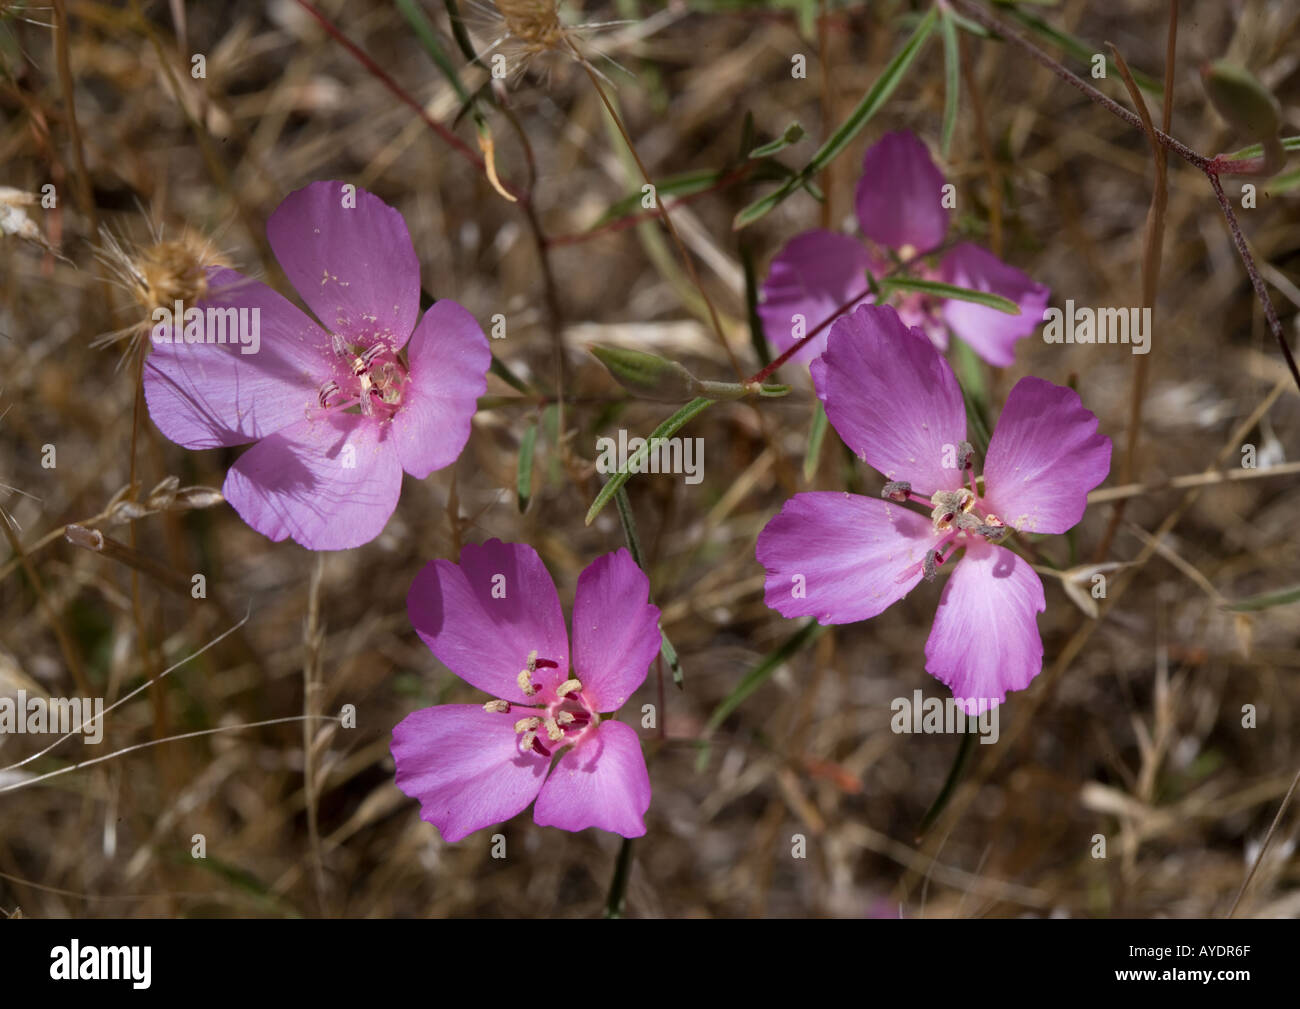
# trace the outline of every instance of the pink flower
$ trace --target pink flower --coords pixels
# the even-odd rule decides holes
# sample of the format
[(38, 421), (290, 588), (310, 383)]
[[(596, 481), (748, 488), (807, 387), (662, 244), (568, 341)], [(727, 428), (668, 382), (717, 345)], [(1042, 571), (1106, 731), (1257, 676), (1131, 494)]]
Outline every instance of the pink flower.
[[(950, 330), (971, 346), (980, 357), (998, 367), (1013, 363), (1015, 342), (1031, 334), (1041, 319), (1050, 291), (977, 245), (963, 241), (949, 249), (932, 268), (920, 260), (908, 270), (914, 276), (1004, 296), (1019, 305), (1022, 313), (1017, 317), (972, 302), (942, 299), (916, 293), (905, 296), (897, 309), (908, 326), (920, 326), (940, 350), (947, 350)], [(880, 277), (891, 265), (880, 251), (848, 236), (819, 229), (802, 233), (789, 241), (775, 257), (763, 287), (759, 311), (768, 338), (780, 352), (786, 350), (861, 291), (862, 296), (848, 310), (873, 300), (867, 293), (866, 271)], [(943, 206), (944, 179), (924, 144), (910, 132), (888, 133), (866, 151), (856, 194), (856, 213), (863, 235), (876, 246), (891, 250), (903, 261), (939, 249), (949, 228), (949, 210)], [(824, 329), (794, 356), (809, 361), (824, 352), (829, 329)]]
[[(209, 298), (196, 308), (204, 313), (205, 325), (162, 327), (163, 337), (176, 333), (175, 342), (155, 342), (145, 368), (145, 391), (151, 417), (168, 439), (192, 449), (255, 443), (229, 470), (222, 493), (247, 523), (276, 542), (289, 537), (310, 550), (344, 549), (368, 542), (381, 532), (398, 503), (403, 471), (421, 479), (455, 461), (466, 444), (478, 397), (485, 393), (490, 354), (486, 338), (472, 315), (452, 301), (437, 301), (416, 325), (421, 292), (418, 261), (402, 216), (369, 192), (322, 180), (287, 196), (268, 221), (268, 239), (285, 273), (320, 325), (270, 288), (228, 269), (211, 268), (208, 275)], [(257, 340), (235, 340), (235, 315), (243, 315), (240, 327), (257, 325)], [(218, 343), (213, 318), (222, 320)]]
[(469, 683), (493, 696), (486, 704), (441, 705), (413, 712), (394, 728), (392, 745), (398, 788), (421, 803), (421, 817), (437, 826), (444, 839), (452, 843), (479, 829), (512, 818), (536, 799), (535, 823), (573, 831), (595, 827), (631, 838), (645, 834), (643, 818), (652, 794), (637, 732), (625, 723), (600, 717), (621, 707), (645, 679), (648, 666), (660, 649), (659, 610), (648, 602), (649, 581), (625, 549), (598, 558), (579, 576), (573, 609), (572, 662), (558, 593), (539, 557), (530, 546), (493, 541), (464, 547), (459, 565), (441, 559), (430, 563), (417, 576), (408, 595), (408, 613), (418, 634), (443, 664)]
[[(950, 366), (918, 328), (909, 330), (891, 307), (864, 306), (833, 324), (826, 353), (811, 365), (813, 381), (830, 421), (846, 444), (888, 479), (884, 500), (835, 492), (802, 493), (791, 498), (758, 536), (756, 555), (767, 571), (765, 602), (787, 618), (813, 616), (822, 624), (850, 623), (880, 614), (965, 548), (945, 586), (925, 650), (927, 671), (949, 686), (970, 714), (1004, 700), (1006, 691), (1024, 689), (1040, 671), (1043, 651), (1035, 614), (1046, 609), (1042, 582), (1026, 562), (998, 542), (1012, 529), (1029, 533), (1063, 533), (1082, 519), (1087, 493), (1108, 475), (1112, 444), (1074, 391), (1033, 377), (1021, 378), (1008, 396), (984, 460), (982, 488), (975, 477), (961, 393)], [(929, 515), (904, 507), (903, 501), (922, 503)]]

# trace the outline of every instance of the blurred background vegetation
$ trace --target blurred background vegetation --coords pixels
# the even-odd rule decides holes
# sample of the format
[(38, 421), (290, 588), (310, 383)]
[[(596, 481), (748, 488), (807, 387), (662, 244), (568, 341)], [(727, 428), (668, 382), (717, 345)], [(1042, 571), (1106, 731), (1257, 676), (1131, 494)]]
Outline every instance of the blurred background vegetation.
[[(538, 828), (527, 813), (506, 824), (507, 858), (491, 858), (490, 829), (448, 846), (392, 783), (390, 728), (417, 706), (482, 699), (437, 662), (408, 626), (405, 593), (422, 564), (489, 536), (536, 546), (569, 604), (579, 570), (625, 541), (615, 507), (582, 521), (603, 480), (593, 466), (600, 434), (648, 434), (674, 407), (629, 398), (587, 350), (594, 343), (661, 353), (706, 379), (733, 380), (762, 367), (747, 311), (747, 263), (758, 280), (784, 240), (811, 227), (849, 228), (862, 149), (888, 129), (912, 129), (939, 155), (949, 64), (935, 32), (884, 105), (814, 181), (825, 202), (800, 189), (751, 226), (733, 230), (736, 213), (773, 189), (777, 163), (798, 170), (855, 109), (931, 6), (927, 3), (702, 0), (563, 3), (564, 43), (532, 45), (490, 3), (461, 0), (469, 45), (507, 55), (507, 81), (468, 64), (442, 0), (231, 3), (59, 0), (51, 5), (0, 2), (0, 183), (12, 208), (0, 246), (0, 499), (14, 526), (0, 553), (0, 691), (121, 697), (249, 616), (238, 630), (110, 714), (101, 747), (73, 740), (21, 769), (7, 769), (51, 740), (0, 736), (0, 910), (30, 916), (590, 916), (604, 908), (621, 839)], [(941, 585), (926, 585), (872, 621), (790, 640), (801, 628), (765, 607), (753, 540), (787, 497), (809, 487), (879, 493), (877, 476), (852, 460), (831, 429), (810, 461), (815, 399), (802, 364), (780, 369), (789, 397), (714, 405), (680, 433), (705, 439), (704, 483), (644, 474), (626, 485), (664, 628), (682, 661), (682, 689), (658, 663), (624, 716), (656, 704), (657, 726), (642, 730), (655, 796), (626, 878), (626, 913), (635, 916), (1210, 916), (1229, 911), (1300, 764), (1300, 642), (1296, 487), (1300, 402), (1204, 176), (1171, 157), (1163, 263), (1130, 482), (1145, 488), (1096, 502), (1073, 534), (1040, 545), (1061, 567), (1098, 561), (1126, 588), (1094, 617), (1048, 574), (1044, 674), (1002, 708), (1001, 741), (976, 751), (936, 824), (917, 835), (959, 752), (958, 738), (891, 733), (891, 699), (948, 692), (924, 672), (923, 646)], [(190, 452), (167, 442), (137, 408), (137, 362), (128, 352), (145, 310), (112, 272), (165, 239), (203, 248), (293, 297), (265, 244), (264, 220), (289, 192), (322, 177), (352, 181), (401, 210), (410, 228), (427, 292), (508, 324), (491, 349), (525, 392), (496, 375), (457, 465), (406, 485), (385, 534), (365, 547), (327, 556), (265, 540), (222, 503), (187, 509), (164, 485), (219, 488), (239, 449)], [(1010, 46), (960, 29), (959, 101), (944, 172), (961, 194), (956, 226), (1053, 290), (1052, 305), (1137, 305), (1154, 168), (1147, 139)], [(1285, 133), (1300, 133), (1300, 11), (1287, 0), (1183, 0), (1173, 69), (1172, 134), (1206, 156), (1244, 146), (1207, 105), (1197, 68), (1224, 55), (1251, 69), (1280, 100)], [(1144, 82), (1159, 120), (1169, 5), (1151, 0), (984, 5), (1082, 76), (1110, 41)], [(1074, 385), (1117, 447), (1109, 488), (1121, 483), (1138, 360), (1125, 347), (1049, 346), (1031, 337), (1005, 372), (968, 364), (960, 374), (996, 409), (1022, 374)], [(1300, 199), (1284, 169), (1239, 216), (1291, 341), (1300, 300)], [(1295, 805), (1285, 811), (1237, 914), (1300, 914)], [(676, 238), (640, 201), (642, 172), (610, 121), (602, 89), (669, 207)], [(1261, 473), (1190, 489), (1169, 482), (1209, 468), (1240, 473), (1242, 444), (1255, 445)], [(136, 565), (67, 542), (69, 522), (100, 528)], [(207, 729), (37, 783), (29, 777), (129, 746)], [(747, 154), (798, 121), (807, 136), (765, 160)], [(248, 724), (338, 711), (356, 705), (356, 729), (325, 721)], [(477, 160), (490, 136), (507, 200)], [(1114, 69), (1095, 85), (1126, 108), (1132, 102)], [(19, 202), (53, 184), (56, 207)], [(193, 574), (206, 576), (206, 599), (189, 594)], [(1243, 179), (1224, 183), (1239, 208)]]

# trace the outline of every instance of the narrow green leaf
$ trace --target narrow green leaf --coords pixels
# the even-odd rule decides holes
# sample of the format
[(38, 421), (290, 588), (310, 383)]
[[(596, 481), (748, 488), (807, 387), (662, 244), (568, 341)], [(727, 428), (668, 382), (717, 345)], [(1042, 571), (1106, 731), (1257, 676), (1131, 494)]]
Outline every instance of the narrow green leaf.
[(632, 475), (631, 469), (635, 464), (638, 468), (648, 457), (650, 446), (654, 439), (670, 437), (694, 417), (712, 404), (714, 400), (704, 397), (699, 397), (685, 405), (669, 417), (654, 430), (643, 446), (631, 455), (627, 461), (627, 468), (612, 475), (595, 498), (585, 517), (585, 524), (589, 525), (621, 487), (625, 485)]
[(1300, 185), (1300, 168), (1291, 172), (1275, 176), (1267, 182), (1267, 192), (1272, 193), (1289, 191)]
[[(700, 170), (683, 173), (669, 177), (655, 183), (655, 194), (657, 200), (665, 196), (685, 196), (703, 191), (717, 184), (722, 177), (728, 173), (729, 169)], [(599, 227), (608, 222), (646, 208), (642, 207), (643, 192), (638, 188), (637, 192), (629, 194), (610, 205), (592, 227)]]
[[(1225, 157), (1232, 160), (1241, 160), (1260, 157), (1263, 153), (1263, 145), (1257, 143), (1227, 155)], [(1300, 150), (1300, 136), (1282, 138), (1281, 143), (1285, 151), (1292, 152)]]
[(1285, 589), (1275, 590), (1249, 597), (1238, 601), (1225, 604), (1223, 608), (1237, 612), (1246, 612), (1257, 611), (1300, 602), (1300, 586), (1294, 586)]
[(684, 672), (677, 651), (661, 627), (661, 655), (668, 664), (671, 671), (674, 684), (680, 689), (684, 689)]
[(941, 138), (941, 152), (944, 158), (948, 156), (957, 118), (960, 89), (960, 50), (956, 23), (949, 8), (945, 6), (940, 8), (940, 26), (944, 48), (945, 78), (945, 99)]
[(751, 670), (742, 679), (727, 697), (713, 710), (701, 734), (707, 736), (714, 731), (760, 686), (783, 664), (799, 651), (817, 639), (827, 629), (814, 619), (810, 619), (788, 639), (769, 653)]
[(517, 503), (520, 513), (526, 512), (532, 494), (532, 475), (535, 447), (538, 431), (538, 424), (531, 420), (526, 426), (521, 438), (517, 467)]
[(994, 37), (991, 33), (981, 25), (962, 15), (953, 10), (949, 9), (948, 14), (960, 29), (976, 37), (983, 39), (988, 39)]
[(1012, 315), (1021, 315), (1020, 308), (1015, 302), (996, 294), (964, 288), (939, 282), (902, 276), (881, 278), (880, 286), (888, 291), (899, 290), (918, 292), (938, 297), (973, 302)]
[(514, 374), (505, 363), (493, 355), (489, 368), (490, 372), (500, 378), (519, 392), (527, 394), (531, 391), (525, 382)]
[[(629, 499), (625, 488), (620, 488), (616, 493), (614, 498), (629, 550), (636, 564), (649, 576)], [(684, 675), (678, 654), (661, 626), (661, 655), (671, 670), (674, 684), (682, 690)]]
[(396, 6), (430, 57), (452, 86), (463, 104), (468, 105), (472, 104), (472, 98), (461, 81), (457, 70), (438, 38), (433, 26), (415, 0), (394, 0)]
[(797, 121), (791, 123), (779, 137), (768, 143), (755, 148), (748, 153), (748, 159), (760, 159), (770, 157), (799, 141), (806, 134), (801, 125)]
[(747, 319), (749, 326), (752, 346), (761, 366), (765, 367), (772, 361), (763, 323), (758, 311), (759, 288), (752, 248), (747, 241), (741, 240), (739, 244), (739, 252), (744, 274)]
[[(750, 672), (746, 674), (733, 690), (714, 710), (701, 733), (701, 738), (706, 738), (720, 726), (727, 718), (785, 662), (816, 639), (827, 629), (811, 618), (788, 639), (766, 655)], [(700, 771), (708, 764), (709, 748), (705, 744), (697, 755), (696, 770)]]
[(478, 62), (478, 57), (459, 10), (457, 0), (444, 0), (455, 40), (465, 56), (471, 63)]
[(819, 203), (825, 203), (826, 199), (824, 192), (821, 189), (811, 178), (806, 178), (801, 180), (800, 184), (803, 189)]
[(986, 458), (990, 435), (990, 397), (982, 363), (969, 345), (954, 336), (951, 341), (954, 367), (966, 407), (969, 431), (971, 440), (981, 459)]
[(972, 752), (977, 732), (971, 730), (968, 723), (966, 732), (962, 732), (958, 750), (945, 781), (938, 795), (924, 815), (917, 832), (918, 839), (928, 831), (951, 799)]
[(841, 152), (884, 104), (901, 81), (906, 71), (917, 57), (936, 24), (936, 13), (932, 8), (920, 21), (913, 33), (846, 120), (819, 149), (802, 171), (777, 189), (753, 202), (738, 213), (733, 222), (733, 230), (739, 230), (760, 219), (782, 202), (798, 188), (807, 188), (814, 176)]
[[(1007, 5), (1002, 7), (1011, 17), (1027, 28), (1056, 45), (1074, 57), (1085, 63), (1091, 63), (1093, 56), (1102, 50), (1064, 31), (1054, 27), (1035, 15), (1027, 13), (1014, 6)], [(1162, 83), (1139, 70), (1131, 70), (1134, 80), (1141, 89), (1158, 95), (1163, 93)], [(1114, 74), (1118, 76), (1118, 69), (1112, 60), (1107, 58), (1105, 62), (1107, 76)]]
[(887, 66), (882, 74), (846, 120), (814, 155), (802, 174), (807, 178), (819, 172), (844, 149), (885, 103), (901, 81), (907, 70), (918, 56), (936, 25), (935, 9), (931, 8), (918, 24), (912, 35)]
[(756, 137), (754, 121), (752, 110), (747, 109), (742, 119), (740, 141), (736, 159), (738, 161), (745, 159), (749, 151), (753, 148)]
[(803, 466), (803, 476), (806, 483), (811, 483), (817, 471), (822, 446), (828, 423), (828, 419), (822, 402), (818, 399), (811, 424), (807, 449)]
[(733, 230), (740, 230), (760, 219), (782, 202), (799, 187), (796, 175), (771, 193), (760, 198), (739, 211), (733, 220)]
[(638, 567), (645, 571), (646, 567), (633, 513), (625, 488), (620, 488), (614, 496), (615, 503), (630, 554)]

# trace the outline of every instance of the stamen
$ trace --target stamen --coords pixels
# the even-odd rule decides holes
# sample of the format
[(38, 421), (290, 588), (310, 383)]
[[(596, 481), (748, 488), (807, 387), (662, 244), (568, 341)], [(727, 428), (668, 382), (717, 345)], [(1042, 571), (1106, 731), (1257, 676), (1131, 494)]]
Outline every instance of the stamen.
[(906, 502), (911, 489), (911, 484), (906, 481), (891, 481), (885, 485), (881, 492), (881, 497), (893, 500), (900, 503)]
[(558, 741), (564, 737), (564, 732), (554, 718), (547, 718), (544, 723), (548, 738), (552, 741)]
[(520, 689), (526, 696), (532, 697), (538, 692), (538, 688), (532, 683), (531, 677), (531, 673), (529, 669), (524, 669), (519, 672), (517, 682)]
[(546, 755), (550, 754), (540, 746), (537, 740), (535, 731), (528, 731), (523, 734), (519, 740), (518, 746), (521, 753), (526, 753), (532, 750), (538, 750)]
[(968, 513), (974, 506), (977, 497), (964, 487), (954, 491), (936, 491), (930, 502), (935, 506), (931, 516), (936, 531), (947, 532), (952, 528), (952, 522), (959, 513)]
[(518, 720), (513, 727), (516, 734), (522, 733), (526, 735), (531, 732), (535, 735), (534, 731), (542, 724), (542, 720), (538, 717), (530, 716)]
[(328, 407), (328, 401), (331, 396), (341, 391), (336, 381), (330, 380), (321, 387), (318, 398), (320, 407), (324, 409)]
[(483, 706), (483, 711), (491, 713), (508, 713), (511, 709), (510, 702), (500, 699), (497, 699), (486, 702)]
[(561, 711), (556, 715), (555, 720), (559, 726), (568, 726), (575, 721), (575, 715), (569, 711)]
[(556, 693), (558, 697), (562, 698), (572, 693), (579, 693), (583, 688), (579, 680), (575, 679), (570, 679), (565, 681), (557, 688)]

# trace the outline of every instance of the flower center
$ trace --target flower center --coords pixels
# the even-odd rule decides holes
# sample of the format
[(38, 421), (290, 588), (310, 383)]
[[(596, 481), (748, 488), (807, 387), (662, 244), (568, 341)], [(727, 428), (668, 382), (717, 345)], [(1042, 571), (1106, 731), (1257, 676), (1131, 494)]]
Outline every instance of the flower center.
[(356, 408), (363, 415), (384, 420), (391, 418), (399, 409), (408, 375), (407, 369), (394, 350), (387, 343), (377, 342), (369, 345), (349, 344), (334, 335), (334, 377), (321, 386), (318, 397), (321, 408), (327, 410)]
[[(600, 716), (584, 698), (582, 683), (571, 677), (558, 685), (550, 702), (537, 706), (517, 706), (521, 714), (514, 724), (519, 751), (524, 754), (530, 751), (549, 758), (555, 750), (565, 746), (575, 746), (600, 723)], [(541, 689), (533, 679), (537, 669), (558, 668), (558, 662), (540, 657), (534, 649), (517, 678), (521, 691), (531, 698)], [(483, 704), (485, 712), (510, 713), (515, 707), (509, 701), (498, 699)]]
[(991, 543), (1000, 543), (1011, 531), (1000, 518), (987, 509), (979, 493), (977, 479), (974, 473), (974, 449), (968, 442), (962, 442), (958, 449), (958, 466), (967, 476), (968, 484), (955, 490), (939, 490), (928, 499), (912, 491), (910, 483), (903, 481), (889, 481), (882, 490), (881, 496), (900, 503), (912, 502), (929, 507), (934, 533), (941, 538), (938, 543), (928, 549), (920, 566), (926, 580), (933, 580), (938, 568), (972, 537), (979, 536)]

